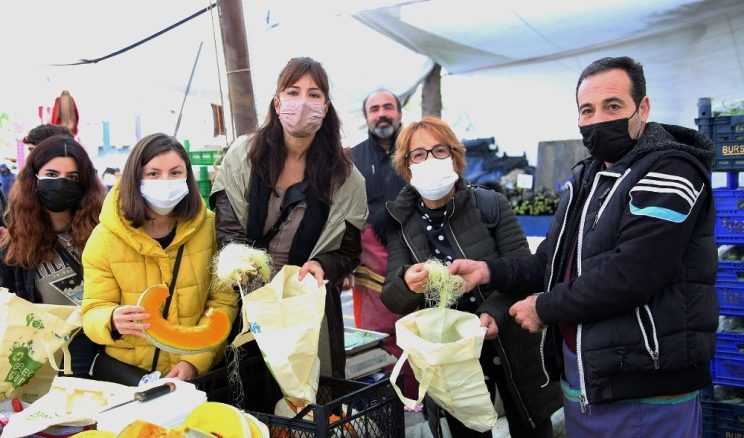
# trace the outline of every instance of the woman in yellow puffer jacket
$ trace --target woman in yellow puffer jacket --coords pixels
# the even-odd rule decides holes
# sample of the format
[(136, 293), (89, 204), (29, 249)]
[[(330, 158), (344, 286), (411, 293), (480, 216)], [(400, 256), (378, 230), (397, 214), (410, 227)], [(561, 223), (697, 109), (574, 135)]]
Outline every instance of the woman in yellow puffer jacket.
[[(228, 287), (213, 287), (209, 266), (216, 249), (213, 212), (207, 210), (198, 190), (187, 152), (175, 138), (159, 133), (147, 136), (137, 143), (128, 157), (121, 180), (110, 191), (104, 203), (99, 224), (90, 236), (83, 255), (85, 287), (82, 307), (84, 332), (95, 342), (106, 346), (105, 351), (111, 357), (149, 371), (153, 365), (155, 349), (144, 336), (143, 330), (149, 327), (144, 309), (136, 305), (142, 292), (149, 287), (161, 283), (170, 285), (179, 246), (184, 247), (167, 319), (170, 323), (192, 327), (201, 323), (208, 307), (224, 310), (233, 321), (237, 313), (237, 295)], [(157, 356), (156, 369), (166, 376), (189, 380), (210, 370), (221, 358), (213, 351), (189, 355), (180, 355), (161, 351)]]

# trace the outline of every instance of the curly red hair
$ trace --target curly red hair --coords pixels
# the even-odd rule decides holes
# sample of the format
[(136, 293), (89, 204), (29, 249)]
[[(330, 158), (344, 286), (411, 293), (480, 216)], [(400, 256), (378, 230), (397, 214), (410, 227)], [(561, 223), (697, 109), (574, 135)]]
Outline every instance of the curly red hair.
[(4, 260), (6, 264), (19, 266), (25, 269), (34, 269), (43, 261), (50, 261), (55, 257), (54, 244), (58, 234), (53, 230), (50, 216), (43, 207), (36, 194), (38, 171), (50, 160), (57, 157), (72, 157), (77, 164), (80, 185), (83, 190), (82, 197), (77, 207), (72, 210), (71, 233), (76, 247), (82, 250), (93, 229), (97, 224), (104, 197), (104, 188), (97, 176), (94, 166), (84, 148), (72, 138), (64, 136), (53, 136), (40, 143), (29, 155), (26, 165), (18, 174), (9, 194), (8, 203), (9, 207), (5, 214), (8, 232), (3, 241), (6, 251)]

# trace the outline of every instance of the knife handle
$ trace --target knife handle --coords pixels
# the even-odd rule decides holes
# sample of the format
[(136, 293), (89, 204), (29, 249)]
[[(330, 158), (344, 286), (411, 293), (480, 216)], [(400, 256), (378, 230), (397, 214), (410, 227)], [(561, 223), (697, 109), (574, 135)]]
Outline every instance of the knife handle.
[(143, 402), (156, 398), (174, 391), (176, 386), (173, 382), (167, 382), (167, 383), (142, 391), (134, 393), (134, 400), (138, 401)]

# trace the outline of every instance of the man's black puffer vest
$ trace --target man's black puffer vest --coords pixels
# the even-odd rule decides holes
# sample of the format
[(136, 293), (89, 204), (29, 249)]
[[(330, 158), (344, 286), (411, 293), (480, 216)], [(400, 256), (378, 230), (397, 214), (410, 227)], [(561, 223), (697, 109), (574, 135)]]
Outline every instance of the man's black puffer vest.
[[(674, 279), (651, 293), (650, 301), (632, 311), (577, 325), (577, 350), (579, 357), (579, 368), (583, 373), (587, 402), (591, 404), (615, 400), (686, 393), (710, 384), (709, 363), (715, 349), (715, 334), (718, 322), (718, 300), (715, 288), (717, 261), (713, 231), (716, 218), (711, 188), (707, 183), (700, 198), (701, 208), (686, 250), (678, 266), (674, 266)], [(616, 250), (621, 222), (628, 209), (629, 192), (659, 160), (672, 158), (686, 160), (698, 169), (706, 181), (712, 156), (712, 143), (697, 132), (681, 127), (648, 123), (638, 145), (622, 159), (607, 170), (598, 172), (592, 179), (587, 205), (576, 207), (573, 197), (582, 183), (583, 173), (591, 165), (588, 160), (578, 167), (570, 186), (563, 196), (545, 244), (549, 264), (545, 274), (545, 289), (548, 295), (564, 274), (554, 267), (561, 263), (553, 257), (572, 237), (561, 234), (568, 211), (581, 210), (581, 226), (577, 249), (579, 282), (581, 276), (603, 265)], [(652, 282), (654, 268), (650, 266), (636, 266), (624, 272), (635, 272)], [(556, 336), (552, 345), (556, 352), (560, 352), (560, 335), (552, 325), (548, 336)], [(624, 279), (619, 274), (616, 278), (605, 278), (606, 284), (622, 284)], [(641, 246), (630, 251), (645, 251)], [(661, 265), (667, 260), (657, 260)]]

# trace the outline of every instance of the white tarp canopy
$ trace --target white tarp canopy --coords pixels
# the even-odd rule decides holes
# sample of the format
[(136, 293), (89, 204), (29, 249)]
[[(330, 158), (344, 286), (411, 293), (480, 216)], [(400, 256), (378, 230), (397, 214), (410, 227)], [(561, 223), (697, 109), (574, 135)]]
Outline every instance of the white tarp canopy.
[[(10, 3), (0, 15), (0, 39), (4, 42), (0, 75), (0, 160), (15, 152), (15, 141), (41, 121), (37, 113), (37, 106), (51, 107), (62, 90), (70, 90), (80, 111), (80, 141), (94, 154), (103, 141), (102, 122), (109, 122), (111, 143), (115, 146), (135, 144), (138, 136), (160, 131), (172, 134), (199, 44), (203, 43), (177, 137), (191, 140), (192, 147), (226, 144), (226, 136), (214, 137), (210, 103), (223, 103), (229, 121), (229, 103), (217, 8), (133, 49), (97, 63), (71, 66), (56, 65), (100, 57), (128, 46), (173, 24), (208, 6), (213, 0), (165, 0), (154, 2), (146, 0), (82, 0), (71, 3), (46, 0)], [(330, 1), (321, 5), (263, 0), (251, 0), (243, 3), (255, 97), (259, 123), (263, 120), (274, 92), (278, 73), (292, 56), (310, 56), (324, 64), (331, 80), (331, 96), (343, 122), (345, 145), (354, 145), (367, 135), (361, 111), (361, 100), (372, 90), (385, 87), (402, 96), (411, 94), (433, 64), (431, 60), (388, 39), (354, 19), (344, 1)], [(357, 2), (356, 8), (370, 2)]]
[[(274, 90), (277, 74), (291, 56), (311, 56), (327, 67), (332, 84), (331, 95), (343, 121), (345, 145), (353, 145), (367, 135), (360, 108), (364, 95), (382, 86), (404, 96), (412, 91), (436, 61), (446, 69), (442, 82), (443, 116), (462, 138), (494, 136), (502, 149), (511, 155), (526, 153), (534, 165), (537, 141), (577, 138), (574, 87), (581, 69), (596, 58), (612, 55), (632, 55), (646, 66), (648, 93), (652, 100), (652, 119), (694, 127), (697, 97), (712, 96), (719, 102), (744, 97), (744, 1), (627, 0), (590, 1), (510, 0), (499, 1), (441, 0), (406, 2), (387, 0), (306, 2), (255, 0), (243, 2), (258, 116), (262, 121)], [(3, 42), (3, 68), (0, 74), (0, 147), (13, 142), (38, 123), (37, 106), (50, 106), (63, 89), (70, 90), (80, 110), (80, 140), (93, 151), (102, 143), (102, 121), (110, 121), (113, 145), (134, 144), (138, 121), (142, 135), (157, 131), (172, 133), (199, 42), (203, 45), (178, 136), (192, 139), (192, 145), (224, 144), (225, 137), (213, 138), (210, 103), (222, 103), (229, 109), (217, 14), (207, 13), (135, 49), (99, 63), (61, 68), (52, 65), (105, 55), (152, 34), (210, 4), (204, 0), (123, 1), (81, 0), (72, 3), (44, 0), (9, 3), (0, 16), (0, 38)], [(404, 111), (404, 122), (420, 118), (420, 96), (415, 95)]]
[(448, 74), (443, 80), (444, 118), (458, 124), (464, 133), (470, 128), (476, 135), (494, 135), (502, 149), (512, 155), (527, 151), (533, 163), (537, 141), (580, 137), (576, 126), (575, 85), (581, 70), (593, 60), (606, 56), (631, 56), (644, 64), (652, 106), (651, 119), (693, 127), (699, 97), (714, 97), (714, 104), (744, 98), (744, 2), (736, 0), (611, 0), (598, 2), (591, 0), (556, 1), (534, 0), (509, 0), (496, 2), (431, 0), (398, 4), (357, 13), (356, 18), (386, 36), (442, 65)]

